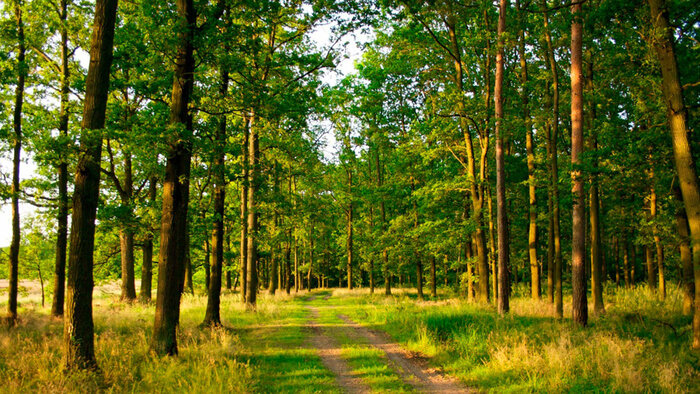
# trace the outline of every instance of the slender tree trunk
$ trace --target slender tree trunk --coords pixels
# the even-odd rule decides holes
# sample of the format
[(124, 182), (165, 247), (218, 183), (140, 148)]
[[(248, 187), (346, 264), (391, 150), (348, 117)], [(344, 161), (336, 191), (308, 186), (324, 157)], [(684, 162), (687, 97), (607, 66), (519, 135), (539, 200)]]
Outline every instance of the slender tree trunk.
[[(353, 264), (352, 266), (353, 258), (353, 206), (351, 202), (348, 207), (347, 216), (347, 227), (346, 232), (347, 238), (346, 242), (347, 260), (347, 271), (348, 289), (351, 290), (353, 289)], [(348, 178), (350, 179), (350, 184), (351, 186), (352, 178)]]
[[(695, 294), (700, 294), (700, 188), (694, 160), (690, 146), (687, 123), (687, 109), (684, 104), (673, 40), (673, 34), (668, 23), (668, 11), (664, 0), (648, 0), (650, 7), (652, 20), (658, 36), (654, 38), (654, 46), (661, 66), (663, 91), (667, 107), (667, 115), (670, 127), (675, 163), (690, 231), (690, 241), (692, 249), (695, 285)], [(693, 348), (700, 348), (700, 302), (696, 302), (693, 321)]]
[(121, 266), (122, 275), (121, 282), (121, 300), (130, 302), (136, 299), (134, 263), (134, 235), (132, 229), (125, 228), (120, 231)]
[(133, 197), (133, 183), (132, 160), (130, 152), (124, 149), (124, 178), (123, 187), (119, 188), (121, 196), (122, 207), (127, 207), (128, 211), (128, 215), (120, 230), (121, 277), (121, 294), (120, 298), (122, 301), (133, 302), (136, 298), (134, 264), (134, 232), (131, 228), (133, 217), (133, 213), (131, 208), (131, 204)]
[(311, 292), (312, 282), (312, 274), (314, 262), (314, 227), (313, 222), (311, 226), (311, 231), (309, 251), (309, 268), (307, 272), (307, 290)]
[[(144, 239), (143, 252), (142, 273), (141, 282), (140, 297), (143, 302), (147, 302), (151, 300), (152, 288), (153, 239), (153, 235), (149, 224), (149, 228)], [(157, 180), (155, 177), (151, 177), (149, 184), (149, 199), (151, 204), (155, 204), (157, 196)]]
[(291, 230), (289, 230), (287, 236), (287, 241), (285, 249), (285, 259), (286, 263), (285, 278), (285, 285), (286, 293), (289, 295), (291, 291), (291, 245), (292, 239)]
[(64, 364), (67, 369), (83, 369), (96, 367), (94, 352), (94, 330), (92, 314), (93, 266), (94, 236), (96, 212), (99, 195), (100, 165), (102, 149), (102, 140), (99, 134), (92, 131), (104, 128), (106, 107), (107, 103), (117, 5), (117, 0), (96, 0), (95, 13), (91, 40), (90, 61), (86, 82), (82, 125), (83, 133), (80, 144), (80, 153), (76, 170), (70, 238), (70, 245), (64, 326), (64, 341), (65, 349)]
[(248, 233), (247, 220), (248, 216), (247, 211), (248, 201), (249, 169), (248, 164), (249, 160), (248, 156), (249, 148), (248, 149), (250, 134), (251, 122), (250, 118), (246, 117), (246, 124), (244, 130), (242, 149), (243, 155), (243, 173), (241, 189), (241, 213), (240, 218), (241, 228), (240, 251), (240, 272), (241, 294), (241, 302), (246, 303), (248, 271), (247, 270), (247, 245)]
[[(66, 265), (68, 230), (68, 168), (65, 156), (67, 152), (61, 151), (60, 162), (57, 168), (58, 182), (58, 198), (57, 229), (54, 282), (54, 293), (51, 312), (52, 316), (61, 317), (64, 313)], [(68, 46), (68, 34), (66, 25), (68, 0), (61, 0), (60, 7), (61, 31), (61, 89), (59, 123), (59, 131), (61, 138), (67, 140), (68, 135), (69, 115), (68, 111), (70, 82)]]
[(587, 286), (585, 263), (585, 233), (586, 229), (585, 218), (584, 180), (581, 168), (582, 164), (583, 144), (583, 89), (582, 66), (582, 19), (581, 3), (571, 5), (571, 11), (573, 20), (571, 27), (571, 99), (572, 149), (571, 153), (572, 169), (573, 210), (572, 217), (573, 226), (572, 235), (572, 285), (573, 289), (572, 302), (573, 318), (575, 322), (582, 326), (586, 326), (588, 321)]
[(500, 0), (499, 4), (498, 35), (498, 49), (496, 57), (496, 69), (494, 94), (496, 123), (495, 127), (496, 137), (497, 209), (498, 239), (498, 310), (501, 315), (509, 312), (509, 291), (508, 272), (510, 252), (509, 248), (507, 206), (505, 188), (505, 177), (503, 117), (503, 97), (502, 93), (504, 73), (504, 43), (503, 38), (506, 27), (506, 18), (507, 0)]
[[(487, 253), (486, 239), (483, 228), (483, 217), (482, 213), (484, 198), (484, 190), (479, 181), (485, 181), (485, 160), (488, 147), (488, 132), (484, 132), (480, 139), (482, 147), (482, 160), (479, 173), (477, 178), (476, 162), (473, 142), (466, 116), (460, 116), (459, 122), (465, 144), (467, 156), (467, 174), (471, 181), (469, 185), (469, 191), (472, 202), (472, 217), (476, 225), (476, 229), (474, 238), (477, 252), (477, 272), (479, 279), (478, 285), (479, 293), (479, 300), (484, 303), (489, 302), (489, 265)], [(463, 65), (461, 59), (461, 48), (456, 33), (456, 20), (452, 14), (446, 20), (454, 57), (455, 79), (458, 90), (461, 94), (457, 103), (459, 114), (466, 114), (466, 107), (464, 98)], [(487, 61), (485, 75), (487, 82), (486, 90), (490, 93), (490, 62)], [(490, 101), (488, 92), (485, 98), (487, 108)]]
[(181, 292), (188, 292), (192, 295), (194, 295), (193, 280), (193, 268), (191, 258), (191, 246), (189, 230), (189, 223), (186, 227), (186, 232), (184, 236), (185, 240), (185, 257), (184, 255), (185, 272), (181, 285)]
[(470, 302), (474, 301), (475, 290), (473, 277), (474, 275), (474, 270), (471, 262), (473, 257), (472, 240), (468, 237), (465, 245), (466, 245), (465, 249), (467, 264), (467, 274), (468, 278), (467, 285), (467, 300)]
[(15, 0), (15, 13), (18, 45), (17, 54), (17, 61), (18, 77), (15, 89), (15, 100), (13, 114), (13, 164), (11, 194), (12, 218), (12, 238), (10, 246), (9, 263), (9, 287), (8, 320), (11, 325), (15, 325), (17, 318), (18, 278), (20, 238), (19, 194), (20, 190), (20, 160), (22, 141), (22, 110), (24, 99), (25, 78), (27, 71), (27, 65), (25, 61), (25, 55), (26, 49), (25, 45), (24, 28), (21, 0)]
[(540, 299), (541, 292), (540, 285), (541, 281), (540, 276), (540, 268), (537, 256), (537, 214), (536, 193), (535, 162), (534, 143), (529, 104), (527, 60), (525, 46), (525, 15), (520, 6), (520, 1), (516, 0), (516, 7), (520, 21), (518, 51), (520, 66), (521, 99), (522, 107), (522, 115), (526, 130), (526, 147), (528, 174), (529, 219), (528, 232), (528, 257), (530, 269), (531, 287), (531, 297), (536, 300)]
[[(178, 354), (177, 341), (177, 328), (179, 324), (180, 304), (186, 261), (188, 238), (187, 216), (189, 199), (189, 184), (191, 153), (191, 143), (181, 135), (172, 135), (167, 160), (163, 191), (158, 284), (153, 337), (151, 348), (159, 355), (174, 355)], [(193, 36), (196, 25), (196, 12), (194, 8), (193, 0), (177, 0), (178, 22), (180, 30), (178, 34), (178, 45), (171, 103), (170, 124), (192, 130), (192, 118), (188, 109), (194, 82)]]
[(491, 271), (491, 291), (495, 300), (497, 300), (500, 295), (498, 289), (499, 268), (497, 264), (497, 258), (496, 243), (494, 227), (495, 227), (493, 217), (493, 200), (490, 186), (486, 185), (488, 216), (488, 248), (489, 246), (488, 260)]
[[(224, 261), (224, 243), (225, 229), (224, 225), (226, 189), (226, 167), (225, 156), (227, 135), (226, 130), (227, 124), (225, 114), (219, 120), (215, 141), (216, 156), (214, 164), (215, 177), (214, 194), (214, 217), (211, 244), (210, 280), (208, 288), (208, 299), (203, 325), (216, 326), (221, 325), (220, 310), (220, 305), (222, 278), (222, 272)], [(220, 93), (222, 97), (226, 97), (228, 92), (229, 74), (222, 66)]]
[(629, 254), (629, 245), (627, 239), (624, 239), (623, 244), (623, 275), (626, 289), (627, 288), (631, 287), (630, 269)]
[(417, 256), (416, 267), (416, 281), (417, 295), (419, 300), (424, 300), (423, 285), (423, 267), (422, 260), (421, 256)]
[(436, 267), (435, 256), (432, 256), (431, 261), (430, 273), (431, 275), (431, 297), (436, 298), (437, 296), (436, 274)]
[[(548, 15), (546, 11), (544, 14), (544, 26), (546, 45), (547, 60), (548, 67), (552, 75), (553, 105), (553, 111), (552, 128), (550, 138), (550, 160), (551, 182), (550, 191), (552, 198), (552, 220), (554, 251), (554, 270), (553, 274), (554, 288), (555, 314), (556, 318), (563, 318), (563, 312), (562, 277), (563, 267), (561, 248), (560, 225), (559, 191), (558, 188), (558, 155), (557, 148), (559, 124), (559, 89), (558, 68), (554, 54), (554, 50), (548, 23)], [(542, 6), (547, 7), (545, 1)]]
[[(384, 279), (385, 295), (391, 295), (391, 275), (389, 269), (388, 252), (386, 245), (382, 251), (382, 259), (383, 261), (382, 268)], [(375, 151), (375, 159), (377, 170), (377, 184), (378, 188), (382, 188), (383, 182), (382, 167), (380, 161), (380, 157), (379, 146)], [(382, 232), (386, 233), (386, 215), (384, 198), (380, 199), (380, 209), (382, 225)]]
[(250, 126), (249, 153), (248, 152), (249, 176), (248, 194), (247, 225), (248, 229), (247, 246), (247, 269), (248, 273), (247, 284), (246, 304), (247, 308), (254, 310), (256, 307), (256, 301), (258, 285), (258, 249), (258, 203), (257, 199), (258, 195), (257, 190), (260, 185), (259, 144), (259, 137), (257, 128), (254, 125), (254, 120), (251, 116)]
[[(598, 165), (597, 152), (598, 148), (597, 135), (597, 129), (594, 124), (596, 119), (596, 107), (595, 102), (590, 102), (587, 116), (588, 124), (586, 127), (590, 130), (589, 149), (594, 152), (593, 161), (594, 169), (590, 175), (589, 205), (590, 227), (591, 277), (591, 292), (593, 297), (595, 314), (600, 314), (605, 312), (603, 297), (603, 284), (605, 280), (605, 266), (603, 261), (600, 212), (599, 184), (597, 175), (598, 169)], [(593, 79), (593, 65), (594, 57), (590, 49), (586, 52), (589, 60), (587, 67), (587, 77), (585, 81), (587, 91), (592, 94), (594, 90)]]
[[(659, 294), (662, 300), (666, 298), (666, 294), (664, 272), (664, 260), (663, 247), (658, 231), (656, 222), (658, 206), (654, 182), (654, 172), (652, 167), (650, 174), (651, 178), (650, 181), (651, 185), (650, 204), (650, 212), (653, 229), (653, 236), (656, 253), (656, 267), (650, 265), (653, 271), (655, 267), (658, 271), (658, 284)], [(653, 286), (656, 287), (656, 282)]]
[[(547, 249), (547, 296), (550, 304), (554, 304), (554, 284), (555, 258), (554, 235), (553, 197), (551, 190), (551, 182), (548, 191), (548, 204)], [(547, 156), (551, 158), (551, 131), (549, 126), (545, 125), (547, 141)], [(551, 161), (549, 167), (550, 172), (551, 174)]]
[(297, 235), (295, 230), (294, 241), (294, 277), (295, 293), (299, 291), (300, 290), (300, 286), (299, 261), (299, 249)]

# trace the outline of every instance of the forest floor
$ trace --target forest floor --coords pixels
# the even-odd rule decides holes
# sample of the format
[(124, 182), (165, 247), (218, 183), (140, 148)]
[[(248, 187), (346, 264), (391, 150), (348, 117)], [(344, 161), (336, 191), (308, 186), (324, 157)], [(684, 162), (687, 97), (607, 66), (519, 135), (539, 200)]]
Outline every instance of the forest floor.
[(96, 354), (100, 371), (66, 377), (61, 370), (62, 321), (48, 317), (48, 311), (28, 291), (21, 299), (20, 326), (0, 329), (0, 392), (316, 392), (420, 392), (545, 391), (549, 392), (590, 391), (619, 392), (700, 392), (700, 354), (690, 350), (690, 318), (680, 314), (680, 292), (673, 287), (663, 302), (643, 288), (625, 290), (607, 289), (605, 315), (592, 317), (588, 329), (577, 328), (568, 318), (561, 321), (551, 318), (548, 302), (514, 297), (510, 315), (499, 318), (493, 307), (466, 303), (445, 290), (434, 300), (418, 301), (413, 289), (395, 289), (391, 298), (361, 290), (329, 289), (260, 296), (257, 312), (246, 312), (237, 295), (226, 292), (222, 300), (223, 328), (201, 328), (207, 297), (186, 295), (182, 302), (178, 358), (158, 358), (148, 351), (153, 319), (154, 305), (120, 303), (109, 285), (95, 295)]

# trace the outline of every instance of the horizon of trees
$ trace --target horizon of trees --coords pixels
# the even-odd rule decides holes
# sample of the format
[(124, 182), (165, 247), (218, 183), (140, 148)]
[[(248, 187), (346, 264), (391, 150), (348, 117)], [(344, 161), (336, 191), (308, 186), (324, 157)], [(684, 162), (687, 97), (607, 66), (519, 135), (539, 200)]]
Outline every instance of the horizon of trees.
[[(697, 112), (700, 107), (698, 10), (691, 1), (636, 0), (538, 1), (315, 1), (238, 0), (157, 2), (152, 0), (79, 2), (68, 0), (14, 0), (4, 3), (0, 19), (0, 124), (4, 157), (13, 160), (12, 174), (3, 174), (2, 197), (11, 201), (13, 239), (0, 277), (9, 277), (8, 324), (17, 321), (18, 278), (45, 278), (53, 271), (52, 316), (64, 316), (67, 369), (95, 367), (91, 295), (95, 279), (120, 279), (122, 302), (150, 302), (155, 281), (155, 315), (152, 348), (158, 354), (176, 355), (180, 297), (201, 284), (208, 299), (204, 325), (221, 325), (219, 306), (222, 289), (240, 290), (242, 302), (255, 311), (257, 294), (308, 290), (326, 286), (366, 287), (389, 296), (394, 286), (416, 286), (418, 298), (436, 297), (438, 286), (452, 287), (466, 300), (496, 304), (499, 314), (509, 313), (509, 297), (518, 283), (527, 283), (530, 297), (551, 303), (552, 317), (563, 318), (564, 293), (571, 291), (574, 322), (588, 324), (588, 287), (595, 314), (605, 313), (604, 287), (644, 284), (663, 301), (668, 282), (677, 282), (684, 291), (683, 313), (693, 316), (693, 347), (700, 348), (700, 304), (693, 299), (700, 290), (700, 198), (697, 171)], [(347, 37), (361, 28), (373, 34), (354, 72), (333, 85), (323, 82), (323, 73), (333, 69)], [(29, 152), (37, 166), (35, 177), (19, 183), (24, 152)], [(20, 200), (38, 206), (40, 212), (21, 227), (18, 207)], [(323, 139), (330, 132), (337, 143), (334, 159), (325, 159)], [(328, 43), (318, 43), (312, 35), (330, 25)], [(79, 50), (91, 53), (87, 71), (75, 56)]]

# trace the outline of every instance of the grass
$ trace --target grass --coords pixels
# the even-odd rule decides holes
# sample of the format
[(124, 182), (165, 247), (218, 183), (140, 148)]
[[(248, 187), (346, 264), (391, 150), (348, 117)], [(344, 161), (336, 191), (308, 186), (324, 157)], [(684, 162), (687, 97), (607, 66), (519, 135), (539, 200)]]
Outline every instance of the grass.
[(180, 357), (159, 359), (148, 351), (153, 319), (153, 305), (123, 305), (114, 296), (102, 295), (95, 299), (96, 354), (101, 371), (67, 376), (61, 371), (62, 322), (48, 316), (48, 309), (22, 298), (19, 327), (0, 329), (0, 392), (320, 392), (337, 392), (334, 375), (326, 369), (310, 341), (311, 331), (305, 326), (310, 317), (309, 305), (318, 307), (321, 330), (341, 344), (343, 357), (356, 375), (375, 392), (402, 392), (412, 390), (391, 368), (383, 352), (371, 346), (338, 318), (341, 313), (360, 323), (386, 332), (408, 349), (429, 356), (431, 363), (481, 391), (506, 392), (540, 391), (555, 392), (700, 392), (700, 354), (690, 350), (690, 318), (681, 314), (681, 294), (678, 288), (670, 287), (666, 301), (660, 301), (645, 289), (605, 289), (606, 314), (591, 318), (589, 328), (577, 328), (569, 318), (559, 321), (550, 317), (550, 304), (518, 297), (511, 302), (511, 314), (500, 318), (492, 307), (467, 303), (442, 292), (437, 300), (416, 301), (415, 291), (396, 289), (394, 296), (370, 295), (366, 289), (353, 291), (336, 289), (328, 300), (311, 300), (305, 291), (298, 296), (261, 296), (257, 313), (246, 312), (232, 293), (222, 297), (223, 328), (212, 329), (200, 327), (207, 299), (202, 296), (184, 296), (179, 337)]

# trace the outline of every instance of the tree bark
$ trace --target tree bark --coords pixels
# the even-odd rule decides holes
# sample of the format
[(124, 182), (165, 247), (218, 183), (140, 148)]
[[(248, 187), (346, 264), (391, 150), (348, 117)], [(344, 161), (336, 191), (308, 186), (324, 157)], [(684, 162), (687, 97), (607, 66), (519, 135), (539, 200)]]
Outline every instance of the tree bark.
[(241, 294), (241, 302), (245, 304), (247, 293), (247, 281), (248, 277), (247, 270), (247, 249), (248, 229), (247, 224), (248, 214), (247, 210), (248, 206), (249, 164), (249, 145), (251, 122), (250, 118), (246, 116), (242, 148), (243, 158), (243, 172), (241, 190), (241, 213), (240, 217), (241, 227), (240, 254), (240, 272)]
[(530, 270), (531, 286), (531, 297), (536, 300), (540, 300), (541, 290), (540, 267), (537, 256), (537, 214), (534, 143), (532, 125), (529, 106), (529, 93), (527, 88), (528, 80), (527, 60), (525, 46), (525, 11), (521, 9), (519, 0), (516, 0), (516, 7), (520, 21), (518, 51), (520, 66), (521, 100), (522, 106), (522, 115), (526, 131), (526, 146), (528, 177), (528, 193), (529, 203), (528, 218), (529, 222), (528, 227), (528, 257)]
[(496, 57), (496, 69), (494, 94), (495, 108), (496, 156), (497, 192), (497, 201), (498, 261), (498, 310), (501, 315), (509, 312), (509, 291), (508, 272), (510, 252), (509, 248), (508, 229), (507, 206), (505, 188), (504, 136), (503, 127), (503, 97), (502, 93), (504, 73), (504, 37), (506, 26), (506, 16), (507, 0), (499, 0), (499, 14), (497, 31), (498, 35), (498, 49)]
[[(64, 314), (65, 291), (66, 258), (67, 254), (68, 226), (68, 166), (65, 158), (66, 152), (61, 150), (60, 164), (57, 166), (58, 184), (57, 238), (56, 243), (54, 282), (54, 293), (51, 312), (52, 316), (60, 317)], [(67, 141), (68, 136), (69, 116), (68, 108), (69, 100), (70, 80), (68, 47), (67, 14), (68, 0), (61, 0), (60, 7), (61, 33), (61, 89), (59, 123), (59, 132), (61, 137)]]
[(247, 273), (248, 271), (246, 298), (246, 307), (252, 310), (256, 310), (256, 304), (258, 285), (258, 238), (258, 214), (257, 189), (260, 185), (259, 146), (259, 135), (255, 123), (254, 115), (250, 118), (250, 131), (248, 159), (249, 173), (247, 220), (247, 227), (248, 231), (247, 242)]
[[(432, 256), (431, 261), (430, 273), (431, 277), (431, 297), (436, 298), (437, 296), (436, 274), (436, 265), (435, 256)], [(445, 273), (446, 275), (446, 270)]]
[(9, 283), (8, 320), (10, 325), (14, 325), (17, 319), (18, 279), (20, 240), (20, 222), (19, 203), (20, 181), (20, 159), (22, 143), (22, 111), (24, 100), (25, 79), (27, 72), (27, 66), (25, 62), (25, 55), (26, 51), (22, 5), (22, 0), (15, 0), (14, 6), (18, 41), (17, 54), (17, 67), (18, 71), (13, 114), (13, 163), (11, 192), (12, 220), (12, 236), (9, 257)]
[(120, 230), (121, 271), (121, 300), (130, 302), (136, 299), (134, 264), (134, 235), (131, 229), (126, 228)]
[[(461, 49), (456, 32), (456, 19), (450, 14), (446, 21), (454, 58), (455, 78), (457, 89), (461, 94), (457, 103), (460, 116), (459, 121), (466, 149), (467, 159), (467, 174), (470, 179), (469, 186), (469, 191), (472, 202), (471, 209), (471, 215), (476, 224), (476, 229), (474, 237), (477, 254), (477, 273), (479, 278), (478, 287), (479, 300), (484, 303), (489, 302), (489, 266), (487, 252), (486, 239), (483, 228), (483, 215), (484, 189), (483, 185), (486, 173), (486, 160), (489, 142), (488, 130), (482, 130), (479, 140), (481, 144), (481, 159), (477, 177), (476, 162), (473, 142), (466, 116), (466, 106), (464, 100), (465, 91), (464, 86), (463, 66), (461, 58)], [(485, 74), (487, 82), (485, 100), (486, 106), (489, 107), (490, 77), (490, 63), (487, 59)]]
[[(552, 110), (553, 114), (551, 131), (549, 140), (550, 146), (549, 153), (551, 177), (550, 190), (552, 201), (552, 233), (554, 248), (554, 262), (553, 279), (555, 311), (555, 315), (558, 319), (563, 317), (563, 306), (562, 283), (563, 266), (561, 250), (560, 221), (558, 163), (558, 153), (557, 149), (559, 124), (559, 90), (558, 67), (554, 54), (554, 50), (548, 23), (548, 13), (544, 11), (544, 27), (546, 46), (547, 65), (552, 75), (552, 83), (553, 97)], [(543, 6), (546, 10), (546, 4), (543, 0)]]
[[(589, 204), (590, 228), (591, 277), (591, 292), (593, 297), (595, 314), (600, 314), (605, 312), (603, 297), (603, 284), (605, 279), (602, 249), (602, 245), (600, 214), (599, 184), (597, 175), (598, 167), (598, 161), (597, 156), (594, 156), (594, 169), (590, 176)], [(597, 130), (594, 124), (596, 117), (596, 106), (594, 102), (590, 102), (588, 115), (590, 135), (590, 149), (597, 154), (598, 144), (597, 137)], [(588, 66), (588, 76), (586, 79), (586, 88), (588, 92), (592, 94), (594, 89), (593, 82), (593, 56), (590, 50), (586, 50), (589, 59)]]
[(693, 264), (691, 251), (690, 247), (688, 222), (683, 205), (682, 197), (680, 188), (677, 183), (674, 183), (674, 195), (678, 204), (675, 215), (679, 238), (680, 238), (679, 247), (679, 251), (681, 263), (681, 285), (683, 293), (683, 315), (692, 315), (693, 311), (695, 291), (693, 274)]
[(66, 369), (89, 369), (97, 367), (94, 352), (94, 328), (92, 316), (93, 265), (94, 237), (96, 212), (99, 195), (100, 167), (102, 148), (102, 138), (98, 130), (104, 128), (106, 107), (108, 94), (117, 6), (117, 0), (96, 0), (90, 55), (84, 102), (80, 153), (76, 170), (70, 238), (70, 244), (64, 325), (65, 365)]
[[(226, 114), (220, 117), (215, 139), (216, 155), (214, 165), (215, 176), (214, 195), (214, 217), (211, 244), (210, 281), (208, 289), (207, 305), (203, 325), (216, 326), (221, 326), (220, 309), (220, 304), (224, 258), (224, 238), (225, 234), (224, 219), (225, 214), (226, 170), (225, 154), (227, 137), (226, 132)], [(220, 93), (222, 98), (226, 97), (228, 92), (229, 74), (222, 66)]]
[(573, 206), (572, 221), (572, 285), (573, 289), (572, 300), (573, 320), (581, 326), (586, 326), (588, 321), (587, 286), (585, 263), (585, 234), (586, 228), (585, 219), (584, 180), (582, 172), (583, 136), (583, 89), (582, 66), (582, 20), (581, 3), (571, 5), (571, 12), (573, 20), (571, 26), (571, 122), (572, 132), (571, 136), (572, 146), (571, 150)]
[(177, 328), (179, 324), (180, 302), (184, 277), (188, 239), (186, 235), (188, 231), (187, 217), (189, 198), (189, 185), (191, 150), (188, 133), (192, 131), (192, 118), (188, 109), (194, 82), (194, 74), (193, 37), (196, 26), (196, 12), (192, 0), (177, 0), (178, 22), (178, 45), (171, 103), (170, 124), (177, 128), (170, 140), (163, 190), (158, 283), (153, 337), (151, 347), (158, 355), (174, 355), (178, 354), (177, 341)]
[[(690, 146), (687, 123), (687, 110), (683, 101), (683, 95), (673, 41), (673, 34), (668, 23), (668, 11), (664, 0), (648, 0), (650, 6), (652, 22), (657, 32), (658, 36), (654, 38), (654, 46), (661, 66), (663, 91), (667, 107), (667, 117), (669, 122), (676, 170), (678, 174), (682, 196), (689, 225), (693, 261), (695, 285), (695, 294), (700, 294), (700, 188), (695, 163)], [(700, 349), (700, 302), (696, 302), (693, 321), (693, 348)]]
[[(656, 220), (657, 220), (657, 214), (658, 206), (657, 197), (655, 189), (655, 180), (653, 167), (650, 172), (651, 179), (650, 180), (651, 185), (650, 204), (650, 214), (652, 223), (653, 237), (655, 247), (656, 255), (655, 267), (652, 262), (651, 269), (656, 268), (658, 275), (658, 285), (659, 295), (662, 300), (666, 298), (666, 293), (664, 273), (664, 261), (663, 246), (658, 232)], [(654, 283), (654, 287), (656, 287), (656, 283)]]
[[(146, 233), (144, 241), (143, 250), (142, 272), (140, 293), (140, 297), (143, 302), (148, 302), (151, 300), (152, 286), (153, 240), (153, 233), (150, 228), (150, 223), (149, 228)], [(151, 204), (155, 204), (157, 196), (157, 178), (151, 177), (149, 184), (149, 199)]]

